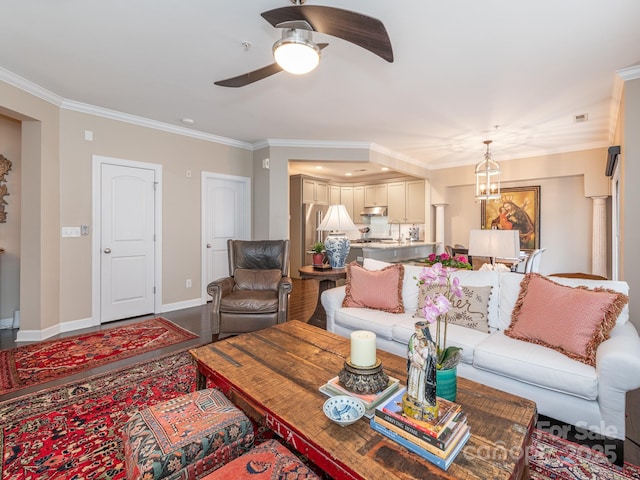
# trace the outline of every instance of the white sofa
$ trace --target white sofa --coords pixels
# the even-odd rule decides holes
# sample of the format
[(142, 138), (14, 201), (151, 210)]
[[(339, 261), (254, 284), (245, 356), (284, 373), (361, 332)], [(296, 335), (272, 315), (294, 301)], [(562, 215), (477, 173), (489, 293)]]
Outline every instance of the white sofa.
[[(634, 326), (629, 320), (628, 305), (622, 310), (611, 333), (611, 338), (601, 343), (597, 351), (595, 368), (570, 358), (552, 349), (506, 336), (503, 332), (511, 323), (511, 314), (518, 297), (523, 273), (460, 270), (454, 273), (460, 278), (462, 286), (492, 286), (488, 309), (491, 334), (452, 324), (449, 324), (447, 344), (463, 347), (462, 360), (458, 367), (458, 375), (535, 401), (540, 414), (623, 441), (625, 430), (625, 393), (640, 387), (640, 339)], [(402, 297), (406, 313), (396, 314), (365, 308), (341, 307), (346, 292), (344, 286), (324, 291), (321, 300), (327, 315), (327, 330), (348, 338), (353, 330), (369, 330), (376, 333), (378, 348), (405, 357), (409, 338), (413, 334), (419, 289), (415, 279), (423, 267), (405, 265)], [(553, 281), (570, 286), (604, 287), (629, 295), (627, 282), (589, 280), (553, 277)], [(390, 264), (365, 259), (363, 267), (369, 270), (379, 269)]]

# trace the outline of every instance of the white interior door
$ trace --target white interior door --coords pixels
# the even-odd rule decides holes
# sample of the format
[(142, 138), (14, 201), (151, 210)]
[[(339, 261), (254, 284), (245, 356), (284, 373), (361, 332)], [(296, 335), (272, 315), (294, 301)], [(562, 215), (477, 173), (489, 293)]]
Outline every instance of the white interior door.
[(250, 202), (250, 179), (243, 177), (236, 177), (203, 173), (203, 230), (204, 258), (205, 264), (203, 268), (203, 298), (207, 299), (206, 287), (211, 281), (229, 275), (227, 244), (227, 239), (250, 239), (250, 221), (251, 217)]
[(156, 179), (154, 170), (120, 165), (101, 164), (101, 173), (100, 256), (100, 317), (102, 322), (142, 315), (154, 312), (155, 276), (155, 197), (154, 186)]

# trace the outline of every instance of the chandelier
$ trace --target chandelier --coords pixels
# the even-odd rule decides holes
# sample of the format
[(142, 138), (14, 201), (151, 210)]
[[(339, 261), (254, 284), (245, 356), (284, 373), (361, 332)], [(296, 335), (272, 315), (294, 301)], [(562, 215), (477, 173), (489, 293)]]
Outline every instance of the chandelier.
[(496, 162), (491, 160), (491, 155), (489, 150), (489, 146), (492, 142), (490, 139), (483, 142), (487, 147), (484, 160), (477, 164), (475, 168), (476, 184), (476, 200), (495, 200), (500, 198), (500, 177), (501, 171), (499, 166)]

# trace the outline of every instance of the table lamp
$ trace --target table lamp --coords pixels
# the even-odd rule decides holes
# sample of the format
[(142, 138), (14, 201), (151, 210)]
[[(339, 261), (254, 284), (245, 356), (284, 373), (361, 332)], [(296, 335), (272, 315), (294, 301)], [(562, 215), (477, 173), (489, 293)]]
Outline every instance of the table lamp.
[(490, 257), (492, 266), (495, 266), (495, 258), (519, 258), (520, 252), (520, 246), (519, 231), (515, 230), (505, 230), (492, 229), (488, 230), (471, 230), (470, 233), (468, 254), (472, 257), (479, 256)]
[(325, 249), (331, 268), (344, 268), (346, 259), (350, 249), (350, 242), (344, 231), (357, 230), (357, 228), (350, 217), (344, 205), (340, 204), (338, 205), (331, 205), (328, 210), (317, 230), (330, 232), (324, 241)]

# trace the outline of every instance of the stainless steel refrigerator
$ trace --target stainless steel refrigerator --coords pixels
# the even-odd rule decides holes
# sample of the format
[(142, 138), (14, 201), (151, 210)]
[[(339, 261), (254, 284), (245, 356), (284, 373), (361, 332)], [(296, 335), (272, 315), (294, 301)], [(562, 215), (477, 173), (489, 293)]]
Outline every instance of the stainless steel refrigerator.
[[(328, 209), (328, 205), (322, 205), (314, 203), (301, 204), (297, 212), (291, 211), (292, 220), (291, 239), (290, 275), (299, 278), (298, 269), (302, 266), (312, 264), (312, 258), (310, 253), (308, 253), (315, 242), (323, 241), (326, 236), (327, 232), (316, 231)], [(298, 217), (293, 221), (294, 216)]]

